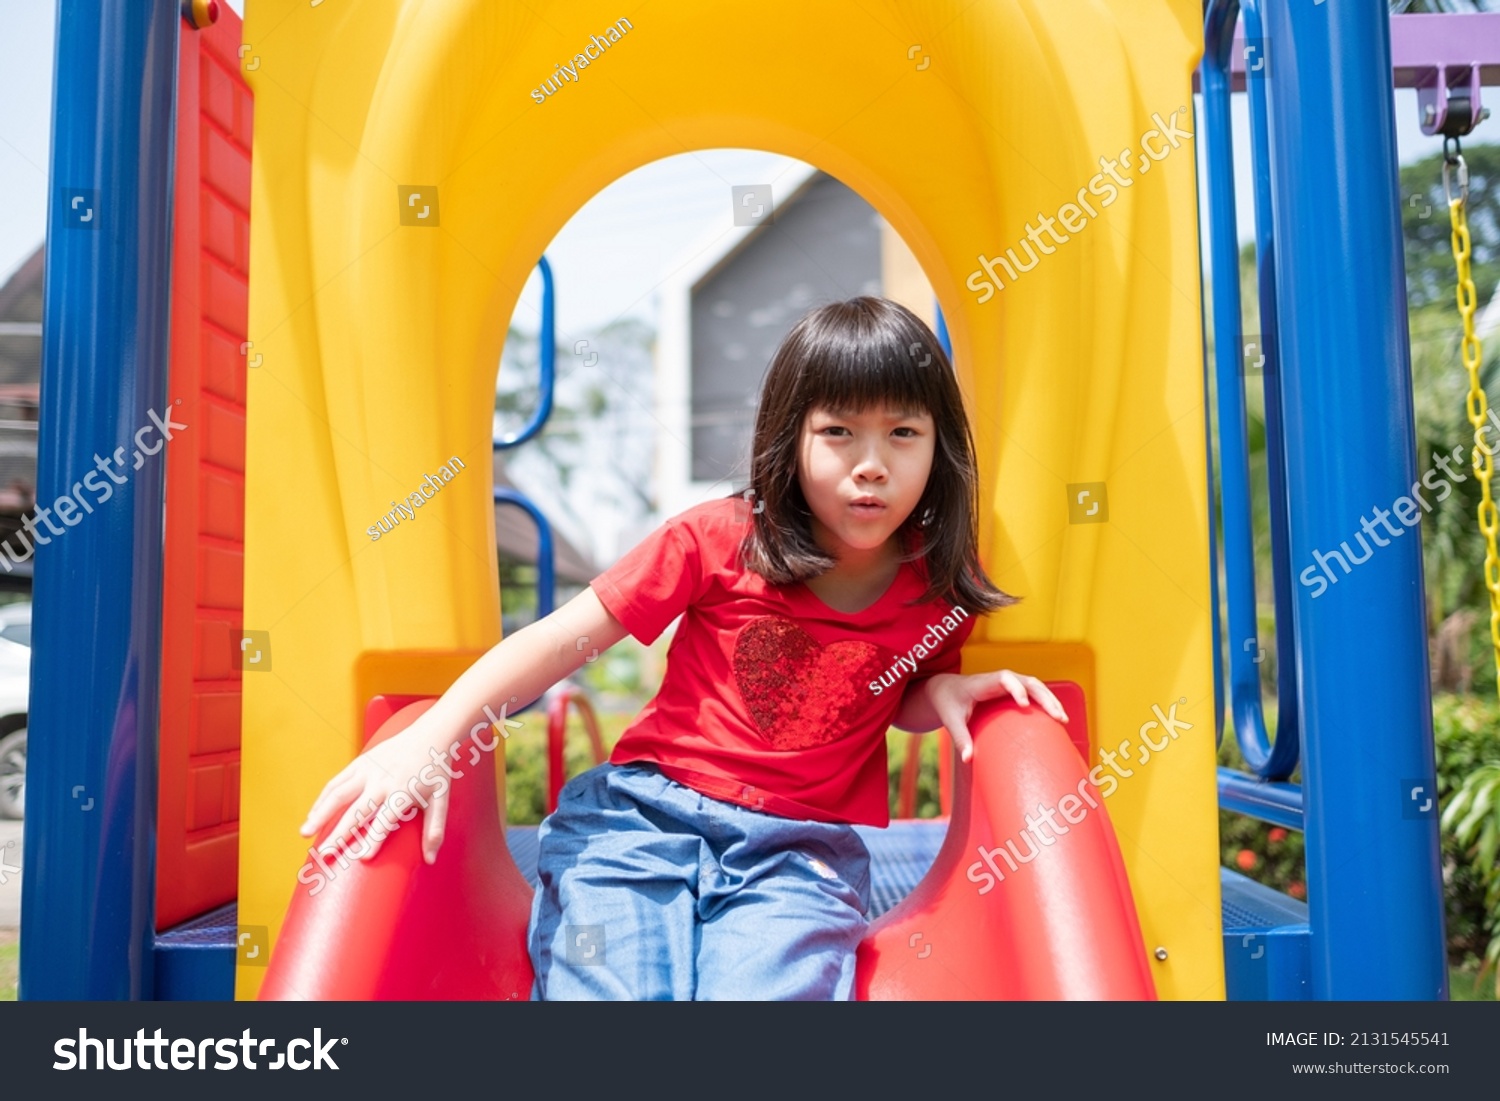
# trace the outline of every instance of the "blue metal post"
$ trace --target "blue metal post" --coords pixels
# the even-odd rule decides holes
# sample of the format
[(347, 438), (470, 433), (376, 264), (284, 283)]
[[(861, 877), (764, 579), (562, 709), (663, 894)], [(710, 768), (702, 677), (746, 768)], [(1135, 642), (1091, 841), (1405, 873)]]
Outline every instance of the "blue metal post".
[[(1288, 482), (1291, 490), (1289, 522), (1300, 670), (1313, 991), (1316, 999), (1436, 999), (1447, 995), (1420, 532), (1413, 525), (1396, 535), (1365, 536), (1362, 521), (1381, 524), (1376, 507), (1389, 511), (1417, 482), (1391, 67), (1389, 16), (1383, 3), (1305, 4), (1278, 0), (1263, 5), (1267, 93)], [(1362, 538), (1371, 553), (1357, 564), (1319, 566), (1315, 552), (1359, 558)]]
[[(22, 922), (21, 995), (28, 999), (106, 1000), (151, 998), (163, 499), (165, 447), (151, 414), (170, 418), (167, 377), (171, 211), (179, 5), (172, 1), (64, 0), (57, 26), (38, 458), (38, 506), (50, 509), (68, 494), (88, 502), (92, 510), (38, 516)], [(91, 474), (112, 493), (74, 488)], [(133, 461), (137, 450), (155, 445), (158, 453)]]

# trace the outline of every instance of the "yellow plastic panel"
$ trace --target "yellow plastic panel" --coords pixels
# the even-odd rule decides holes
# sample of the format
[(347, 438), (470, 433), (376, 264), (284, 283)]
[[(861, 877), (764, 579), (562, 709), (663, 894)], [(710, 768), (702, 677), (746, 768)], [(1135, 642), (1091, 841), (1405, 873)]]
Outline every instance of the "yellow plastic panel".
[[(1066, 675), (1070, 655), (1087, 654), (1096, 747), (1133, 739), (1157, 705), (1194, 724), (1125, 781), (1107, 803), (1126, 857), (1149, 951), (1169, 949), (1155, 973), (1162, 998), (1222, 998), (1195, 169), (1192, 139), (1144, 168), (1137, 150), (1156, 113), (1192, 131), (1190, 76), (1202, 49), (1199, 0), (925, 0), (917, 2), (654, 0), (631, 13), (593, 0), (408, 0), (248, 0), (245, 66), (256, 96), (249, 333), (261, 365), (250, 373), (245, 627), (270, 632), (272, 670), (245, 678), (240, 923), (277, 931), (307, 847), (295, 830), (322, 784), (358, 750), (368, 672), (400, 652), (482, 651), (499, 637), (489, 451), (495, 366), (519, 291), (543, 249), (578, 207), (618, 177), (662, 157), (715, 147), (754, 147), (811, 162), (857, 190), (902, 234), (932, 282), (949, 324), (981, 454), (984, 558), (998, 584), (1026, 599), (976, 630), (971, 664), (1061, 643), (1046, 675)], [(1095, 216), (1002, 290), (976, 294), (977, 257), (1001, 255), (1082, 190), (1127, 146), (1138, 153), (1109, 207), (1094, 193)], [(365, 531), (446, 462), (457, 473), (411, 518), (375, 543)], [(530, 92), (624, 16), (623, 36), (539, 105)], [(1069, 484), (1105, 482), (1108, 522), (1069, 523)], [(254, 997), (264, 970), (240, 966), (236, 996)]]

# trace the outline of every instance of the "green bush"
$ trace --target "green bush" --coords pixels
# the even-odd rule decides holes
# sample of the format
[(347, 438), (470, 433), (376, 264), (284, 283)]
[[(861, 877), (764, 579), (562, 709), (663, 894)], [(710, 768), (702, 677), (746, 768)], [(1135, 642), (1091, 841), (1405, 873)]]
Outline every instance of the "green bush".
[[(1438, 784), (1443, 827), (1441, 833), (1449, 957), (1467, 968), (1481, 959), (1491, 969), (1500, 958), (1500, 870), (1495, 866), (1495, 831), (1500, 831), (1500, 806), (1495, 803), (1494, 771), (1500, 768), (1500, 707), (1492, 697), (1441, 695), (1434, 698), (1434, 728)], [(1484, 791), (1490, 792), (1488, 806), (1481, 800)], [(1495, 990), (1500, 998), (1500, 979)]]
[[(547, 778), (547, 723), (545, 710), (539, 706), (521, 715), (522, 728), (514, 730), (506, 742), (506, 819), (509, 824), (537, 825), (546, 814)], [(564, 742), (564, 764), (567, 777), (576, 776), (595, 764), (586, 730), (576, 708), (570, 708)], [(598, 717), (606, 755), (610, 751), (637, 712), (633, 710), (626, 712), (599, 712)]]
[[(915, 818), (934, 818), (941, 814), (939, 789), (938, 756), (940, 751), (948, 752), (947, 736), (932, 732), (922, 737), (919, 752), (920, 764), (914, 810)], [(899, 812), (900, 779), (914, 736), (909, 733), (892, 728), (887, 731), (889, 812), (894, 819)]]

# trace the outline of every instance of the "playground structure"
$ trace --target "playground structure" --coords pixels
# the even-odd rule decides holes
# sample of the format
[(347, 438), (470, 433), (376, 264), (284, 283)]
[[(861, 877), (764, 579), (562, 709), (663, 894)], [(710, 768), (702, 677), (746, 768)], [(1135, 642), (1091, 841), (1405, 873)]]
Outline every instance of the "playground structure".
[[(892, 5), (896, 27), (846, 5), (763, 5), (721, 56), (717, 28), (737, 10), (662, 4), (618, 35), (577, 89), (533, 103), (535, 80), (619, 18), (592, 1), (553, 14), (455, 5), (249, 3), (247, 21), (102, 1), (66, 7), (59, 27), (38, 496), (49, 500), (162, 409), (190, 427), (122, 486), (115, 507), (37, 553), (22, 998), (526, 997), (523, 829), (504, 830), (504, 782), (455, 785), (451, 834), (438, 865), (422, 867), (412, 828), (313, 898), (297, 885), (308, 851), (295, 829), (322, 784), (372, 737), (390, 736), (499, 637), (492, 509), (492, 387), (507, 321), (531, 267), (572, 212), (614, 179), (666, 155), (713, 146), (764, 148), (815, 163), (865, 196), (908, 242), (932, 282), (975, 427), (982, 478), (981, 552), (994, 579), (1027, 599), (975, 628), (963, 669), (1018, 668), (1065, 687), (1076, 729), (1006, 706), (977, 723), (973, 767), (953, 770), (949, 823), (894, 823), (888, 838), (932, 866), (861, 950), (862, 997), (1442, 998), (1446, 991), (1435, 815), (1406, 814), (1410, 788), (1434, 783), (1419, 545), (1395, 543), (1316, 603), (1288, 571), (1416, 481), (1391, 95), (1393, 37), (1435, 72), (1440, 103), (1499, 75), (1471, 59), (1473, 17), (1388, 17), (1375, 5), (1246, 4), (1244, 39), (1234, 38), (1238, 5), (1106, 3), (1083, 25), (1063, 5), (986, 0), (948, 27), (918, 5)], [(1281, 720), (1271, 748), (1259, 710), (1227, 98), (1254, 40), (1275, 45), (1267, 72), (1248, 81), (1263, 194), (1257, 197), (1275, 546)], [(975, 861), (1116, 752), (1130, 759), (1167, 711), (1184, 731), (1119, 780), (1080, 838), (984, 892)], [(1163, 116), (1210, 144), (1210, 205), (1230, 668), (1224, 701), (1199, 281), (1196, 164), (1163, 144)], [(1152, 150), (1094, 224), (985, 297), (973, 279), (1042, 212), (1076, 201), (1122, 144)], [(1217, 867), (1219, 805), (1307, 831), (1308, 906)], [(371, 543), (368, 523), (451, 455), (464, 466), (399, 537)], [(1215, 730), (1227, 701), (1254, 777), (1215, 774)], [(1106, 523), (1069, 515), (1077, 492), (1107, 494)], [(99, 202), (98, 230), (68, 224), (75, 192)], [(715, 76), (683, 88), (683, 62), (711, 53)], [(1194, 68), (1204, 52), (1202, 115), (1191, 121)], [(1304, 743), (1303, 785), (1286, 784)]]

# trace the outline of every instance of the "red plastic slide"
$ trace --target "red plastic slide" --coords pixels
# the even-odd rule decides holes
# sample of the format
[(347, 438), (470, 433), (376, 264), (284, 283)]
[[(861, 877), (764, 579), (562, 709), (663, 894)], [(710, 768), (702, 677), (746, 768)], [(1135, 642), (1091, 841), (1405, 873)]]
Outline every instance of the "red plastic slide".
[(1062, 726), (1035, 706), (1023, 709), (1008, 700), (978, 709), (970, 728), (976, 745), (971, 768), (957, 767), (950, 829), (930, 871), (906, 899), (874, 923), (860, 947), (856, 997), (873, 1000), (1155, 1000), (1155, 989), (1124, 865), (1098, 789), (1088, 782), (1085, 764)]
[[(903, 903), (875, 923), (860, 950), (857, 997), (875, 999), (1155, 999), (1154, 987), (1125, 871), (1103, 804), (1064, 728), (1041, 711), (1007, 702), (984, 705), (972, 725), (976, 747), (972, 768), (957, 769), (950, 831), (930, 873)], [(420, 816), (395, 831), (373, 862), (329, 863), (317, 895), (311, 865), (305, 865), (269, 966), (260, 998), (338, 1000), (525, 999), (533, 977), (525, 942), (532, 892), (511, 858), (498, 820), (493, 755), (466, 753), (452, 785), (446, 841), (434, 866), (420, 859)], [(381, 725), (370, 745), (403, 730), (431, 701), (404, 706)]]
[[(434, 865), (422, 860), (420, 812), (389, 836), (375, 860), (347, 860), (347, 869), (330, 858), (323, 867), (304, 863), (259, 996), (263, 1000), (524, 1000), (530, 997), (533, 974), (526, 945), (532, 890), (512, 860), (501, 828), (496, 794), (494, 752), (483, 753), (465, 741), (451, 789), (445, 838)], [(429, 699), (404, 706), (381, 725), (366, 747), (398, 734), (436, 701)]]

